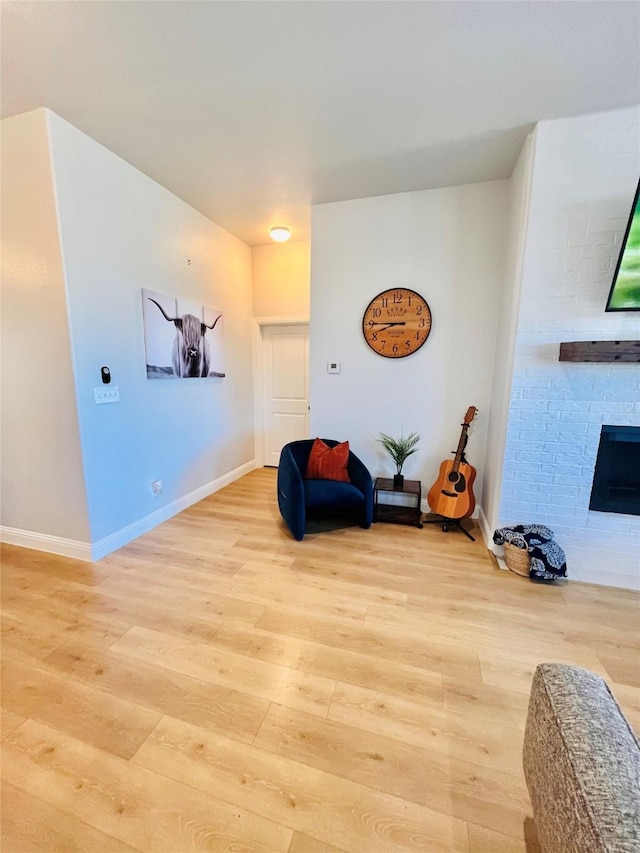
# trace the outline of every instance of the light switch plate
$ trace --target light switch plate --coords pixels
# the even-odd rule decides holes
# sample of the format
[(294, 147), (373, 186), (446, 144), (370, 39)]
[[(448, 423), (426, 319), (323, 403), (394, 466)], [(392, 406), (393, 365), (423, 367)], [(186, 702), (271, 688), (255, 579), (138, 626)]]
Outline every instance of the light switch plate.
[(119, 386), (104, 386), (100, 387), (94, 387), (95, 404), (99, 404), (118, 403), (120, 399), (119, 396)]
[(327, 372), (336, 374), (341, 372), (341, 364), (338, 362), (327, 362)]

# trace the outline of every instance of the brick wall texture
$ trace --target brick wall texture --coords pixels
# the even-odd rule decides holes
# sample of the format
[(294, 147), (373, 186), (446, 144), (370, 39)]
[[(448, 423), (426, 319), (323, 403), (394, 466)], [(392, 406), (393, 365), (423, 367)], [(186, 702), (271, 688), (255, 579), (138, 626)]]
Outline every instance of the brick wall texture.
[(570, 578), (640, 589), (640, 517), (590, 511), (588, 505), (602, 424), (640, 426), (640, 365), (569, 363), (558, 362), (559, 342), (578, 340), (627, 340), (640, 338), (640, 313), (604, 313), (606, 302), (640, 171), (640, 110), (628, 109), (538, 124), (537, 130), (520, 304), (500, 510), (501, 523), (548, 523), (567, 553)]

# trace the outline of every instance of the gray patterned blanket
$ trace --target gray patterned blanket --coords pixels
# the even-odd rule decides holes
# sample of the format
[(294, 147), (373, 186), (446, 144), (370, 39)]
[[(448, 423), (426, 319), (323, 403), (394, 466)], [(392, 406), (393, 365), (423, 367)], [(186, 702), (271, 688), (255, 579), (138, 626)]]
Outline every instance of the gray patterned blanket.
[(554, 532), (549, 528), (543, 525), (529, 524), (531, 525), (515, 525), (497, 529), (492, 536), (495, 544), (501, 545), (507, 542), (520, 548), (527, 548), (530, 558), (530, 566), (529, 577), (533, 580), (551, 581), (567, 576), (566, 556), (563, 550), (554, 540)]

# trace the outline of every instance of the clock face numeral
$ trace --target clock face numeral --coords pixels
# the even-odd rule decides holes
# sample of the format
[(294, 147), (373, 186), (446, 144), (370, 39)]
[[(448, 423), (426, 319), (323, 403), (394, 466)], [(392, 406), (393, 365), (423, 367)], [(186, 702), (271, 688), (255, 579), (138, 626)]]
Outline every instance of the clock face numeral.
[[(425, 299), (415, 291), (404, 288), (392, 288), (379, 294), (369, 303), (363, 315), (362, 326), (366, 343), (377, 353), (387, 358), (401, 358), (411, 355), (424, 345), (431, 331), (432, 319), (430, 308)], [(385, 336), (381, 337), (383, 331)]]

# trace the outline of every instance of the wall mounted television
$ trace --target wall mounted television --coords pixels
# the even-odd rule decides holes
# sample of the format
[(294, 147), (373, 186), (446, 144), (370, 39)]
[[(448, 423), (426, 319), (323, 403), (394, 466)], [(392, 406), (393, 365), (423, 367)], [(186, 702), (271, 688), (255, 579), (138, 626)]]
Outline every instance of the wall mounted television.
[(623, 240), (606, 308), (606, 312), (617, 311), (640, 311), (640, 181), (634, 199), (626, 231)]

